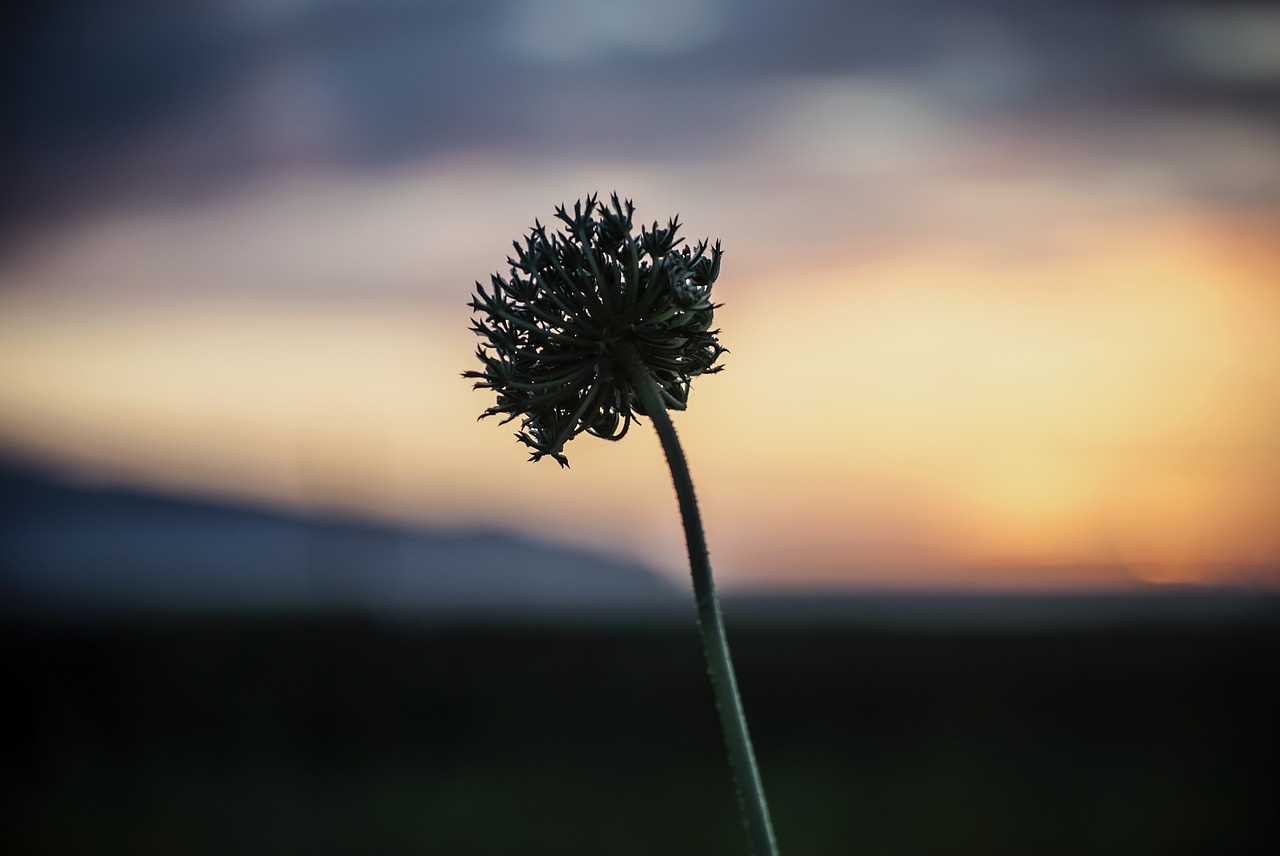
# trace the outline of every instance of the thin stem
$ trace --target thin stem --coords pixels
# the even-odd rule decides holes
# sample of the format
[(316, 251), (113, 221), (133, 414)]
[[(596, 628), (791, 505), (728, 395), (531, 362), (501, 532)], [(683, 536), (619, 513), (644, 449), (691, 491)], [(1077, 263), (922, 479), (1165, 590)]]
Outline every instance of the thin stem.
[(704, 533), (691, 477), (683, 451), (658, 386), (633, 349), (626, 347), (621, 354), (629, 378), (657, 431), (670, 468), (684, 526), (696, 604), (699, 629), (739, 802), (752, 853), (756, 856), (777, 856), (778, 852), (763, 788), (738, 690), (723, 621), (714, 585)]

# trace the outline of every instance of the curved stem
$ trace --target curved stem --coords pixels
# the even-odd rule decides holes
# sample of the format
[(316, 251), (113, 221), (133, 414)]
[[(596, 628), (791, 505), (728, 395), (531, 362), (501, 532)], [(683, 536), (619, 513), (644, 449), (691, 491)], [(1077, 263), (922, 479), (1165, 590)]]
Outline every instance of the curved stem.
[(710, 566), (709, 556), (691, 477), (683, 451), (656, 382), (630, 347), (621, 353), (629, 378), (657, 431), (670, 468), (683, 522), (690, 563), (700, 633), (738, 798), (752, 853), (756, 856), (778, 856), (769, 813), (740, 698)]

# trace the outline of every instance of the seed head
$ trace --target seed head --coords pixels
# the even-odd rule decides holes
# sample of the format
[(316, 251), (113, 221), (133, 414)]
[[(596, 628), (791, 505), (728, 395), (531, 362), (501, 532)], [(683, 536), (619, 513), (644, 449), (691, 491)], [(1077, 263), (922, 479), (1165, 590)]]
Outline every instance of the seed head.
[(561, 205), (554, 213), (563, 226), (554, 233), (538, 221), (508, 259), (510, 277), (493, 274), (489, 293), (477, 281), (471, 329), (482, 339), (476, 353), (484, 369), (464, 372), (464, 377), (475, 378), (474, 388), (495, 390), (498, 402), (480, 416), (502, 415), (504, 424), (521, 416), (518, 440), (532, 449), (532, 462), (547, 456), (568, 467), (563, 445), (583, 431), (608, 440), (620, 440), (636, 416), (647, 415), (629, 377), (623, 353), (631, 351), (656, 383), (668, 408), (685, 410), (692, 378), (722, 370), (716, 362), (724, 351), (711, 327), (715, 305), (709, 295), (719, 272), (722, 249), (703, 240), (691, 247), (678, 237), (678, 218), (633, 232), (633, 204), (614, 195), (607, 206), (598, 204), (595, 194), (575, 204), (571, 214)]

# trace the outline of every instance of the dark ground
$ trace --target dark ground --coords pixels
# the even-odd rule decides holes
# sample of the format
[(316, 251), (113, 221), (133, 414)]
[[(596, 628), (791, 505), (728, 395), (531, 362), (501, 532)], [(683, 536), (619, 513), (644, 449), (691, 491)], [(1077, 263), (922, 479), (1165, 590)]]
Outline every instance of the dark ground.
[[(2, 774), (7, 793), (4, 853), (253, 854), (746, 854), (694, 630), (427, 629), (343, 619), (160, 620), (72, 629), (9, 623), (0, 633), (0, 658), (12, 713)], [(783, 854), (1211, 854), (1280, 852), (1275, 780), (1280, 769), (1280, 628), (1271, 620), (1048, 632), (755, 628), (733, 634), (738, 671)]]

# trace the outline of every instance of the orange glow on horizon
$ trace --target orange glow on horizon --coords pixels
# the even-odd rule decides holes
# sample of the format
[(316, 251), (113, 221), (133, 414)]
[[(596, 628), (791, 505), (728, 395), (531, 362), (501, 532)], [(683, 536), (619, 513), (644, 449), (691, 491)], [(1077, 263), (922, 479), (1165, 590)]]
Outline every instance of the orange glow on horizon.
[[(698, 383), (690, 411), (676, 417), (695, 471), (717, 570), (730, 582), (778, 585), (826, 582), (1033, 586), (1225, 581), (1237, 566), (1280, 566), (1280, 335), (1276, 223), (1228, 224), (1185, 218), (1077, 234), (1053, 256), (994, 261), (940, 246), (851, 263), (824, 256), (782, 281), (728, 268), (719, 288), (728, 371)], [(668, 568), (681, 568), (682, 543), (660, 451), (647, 429), (616, 445), (583, 437), (568, 448), (574, 469), (527, 465), (507, 426), (474, 422), (485, 402), (458, 377), (474, 349), (463, 308), (445, 316), (424, 305), (295, 305), (231, 298), (149, 302), (146, 309), (112, 312), (10, 298), (0, 291), (0, 441), (11, 450), (160, 484), (301, 506), (344, 507), (398, 519), (508, 527), (617, 550)]]
[[(739, 525), (747, 515), (763, 528), (782, 505), (792, 539), (762, 556), (758, 543), (733, 561), (771, 569), (795, 565), (840, 574), (852, 558), (909, 577), (950, 567), (966, 583), (998, 566), (1045, 568), (1046, 582), (1081, 565), (1124, 567), (1138, 580), (1226, 581), (1236, 566), (1276, 565), (1280, 544), (1274, 509), (1280, 508), (1280, 354), (1276, 253), (1256, 234), (1224, 233), (1202, 222), (1172, 221), (1089, 238), (1087, 253), (1017, 264), (983, 265), (938, 253), (810, 274), (803, 302), (763, 299), (749, 307), (726, 305), (724, 325), (733, 356), (723, 389), (700, 388), (701, 405), (736, 411), (734, 440), (779, 455), (773, 463), (757, 452), (742, 476), (732, 464), (706, 479), (713, 492), (728, 484)], [(762, 466), (777, 489), (751, 491)], [(763, 390), (769, 406), (753, 406)]]

